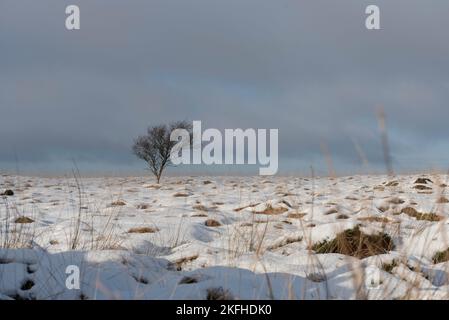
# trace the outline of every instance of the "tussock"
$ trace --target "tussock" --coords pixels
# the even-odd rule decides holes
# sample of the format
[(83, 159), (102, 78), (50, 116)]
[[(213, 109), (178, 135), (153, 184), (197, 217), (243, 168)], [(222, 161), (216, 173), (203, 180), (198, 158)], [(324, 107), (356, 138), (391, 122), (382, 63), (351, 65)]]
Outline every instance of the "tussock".
[(289, 213), (287, 216), (287, 218), (296, 219), (300, 219), (304, 217), (305, 215), (306, 217), (306, 213)]
[(427, 178), (417, 178), (414, 183), (417, 184), (422, 184), (433, 183), (433, 181), (431, 179)]
[(389, 219), (385, 217), (374, 216), (370, 216), (368, 217), (361, 217), (357, 219), (360, 221), (372, 222), (387, 223), (391, 221)]
[(414, 189), (421, 190), (432, 190), (432, 188), (424, 185), (418, 184), (420, 185), (416, 185), (415, 184)]
[(207, 289), (207, 293), (206, 300), (233, 300), (233, 297), (229, 291), (222, 288), (223, 287), (220, 287), (216, 288), (211, 288)]
[(216, 220), (213, 219), (209, 219), (205, 221), (205, 225), (209, 227), (217, 227), (221, 226), (221, 223)]
[(375, 255), (387, 253), (395, 248), (392, 240), (389, 235), (382, 233), (371, 235), (366, 234), (361, 231), (359, 226), (354, 227), (356, 228), (346, 230), (341, 233), (337, 234), (336, 238), (329, 240), (325, 240), (315, 244), (310, 248), (318, 254), (331, 253), (338, 253), (359, 258), (364, 258)]
[(435, 221), (439, 221), (443, 219), (443, 217), (433, 213), (423, 213), (419, 212), (415, 209), (411, 207), (406, 207), (401, 210), (401, 213), (403, 213), (418, 220)]
[(154, 233), (159, 231), (159, 229), (158, 228), (148, 227), (135, 227), (137, 228), (132, 228), (128, 230), (128, 233)]
[(172, 196), (175, 197), (186, 197), (191, 196), (187, 193), (179, 192), (177, 193), (176, 193)]
[(444, 262), (449, 261), (449, 248), (443, 251), (440, 251), (434, 254), (434, 255), (432, 258), (434, 264), (436, 264)]
[(33, 223), (34, 221), (34, 220), (30, 218), (25, 216), (22, 216), (17, 218), (13, 221), (16, 223), (22, 224), (26, 224)]
[(112, 208), (113, 207), (120, 206), (125, 206), (126, 204), (125, 202), (121, 200), (118, 200), (111, 203)]
[(281, 214), (287, 211), (288, 211), (288, 209), (283, 207), (274, 207), (270, 204), (269, 203), (263, 211), (258, 211), (255, 213), (259, 214), (272, 215), (276, 215)]

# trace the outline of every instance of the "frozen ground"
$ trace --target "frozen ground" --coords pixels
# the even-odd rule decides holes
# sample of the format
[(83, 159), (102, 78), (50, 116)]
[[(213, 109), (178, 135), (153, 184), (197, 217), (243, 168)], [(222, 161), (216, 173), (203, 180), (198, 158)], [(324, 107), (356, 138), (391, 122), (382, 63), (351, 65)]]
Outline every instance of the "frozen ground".
[[(449, 248), (448, 202), (445, 196), (447, 175), (384, 176), (356, 176), (336, 178), (258, 177), (166, 177), (160, 185), (152, 184), (150, 177), (128, 178), (42, 178), (4, 175), (0, 177), (0, 193), (10, 188), (15, 195), (0, 196), (0, 299), (243, 299), (409, 299), (413, 298), (447, 299), (449, 291), (448, 275), (449, 255), (443, 252)], [(391, 248), (362, 254), (319, 253), (315, 244), (333, 240), (336, 235), (357, 226), (366, 237), (359, 242), (371, 241), (369, 235), (386, 234), (391, 240)], [(80, 268), (80, 290), (66, 288), (66, 269), (70, 264)], [(423, 176), (431, 180), (415, 181)]]

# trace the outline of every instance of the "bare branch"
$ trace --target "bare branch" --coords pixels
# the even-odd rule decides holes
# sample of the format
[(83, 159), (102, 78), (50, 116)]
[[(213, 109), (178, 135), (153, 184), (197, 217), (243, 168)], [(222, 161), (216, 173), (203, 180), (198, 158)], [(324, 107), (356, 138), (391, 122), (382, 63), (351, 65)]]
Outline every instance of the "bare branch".
[(171, 151), (177, 142), (170, 140), (171, 132), (176, 129), (184, 129), (188, 131), (192, 141), (192, 125), (185, 121), (176, 121), (178, 122), (173, 122), (167, 125), (160, 125), (147, 128), (147, 134), (139, 137), (134, 141), (133, 152), (137, 157), (147, 162), (147, 164), (150, 170), (156, 178), (158, 183), (159, 182), (164, 170), (167, 166), (171, 165), (170, 158)]

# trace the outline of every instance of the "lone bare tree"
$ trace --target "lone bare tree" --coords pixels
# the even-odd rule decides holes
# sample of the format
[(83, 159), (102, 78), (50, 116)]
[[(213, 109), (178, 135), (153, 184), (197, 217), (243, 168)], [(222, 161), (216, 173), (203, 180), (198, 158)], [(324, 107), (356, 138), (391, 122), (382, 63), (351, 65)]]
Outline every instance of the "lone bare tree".
[(137, 157), (147, 162), (149, 169), (154, 175), (156, 177), (157, 183), (159, 183), (163, 172), (167, 166), (171, 165), (170, 156), (173, 147), (178, 141), (171, 141), (170, 138), (171, 132), (176, 129), (186, 129), (192, 138), (192, 125), (185, 121), (179, 121), (177, 122), (173, 122), (167, 125), (159, 125), (147, 128), (147, 134), (139, 137), (134, 141), (133, 152)]

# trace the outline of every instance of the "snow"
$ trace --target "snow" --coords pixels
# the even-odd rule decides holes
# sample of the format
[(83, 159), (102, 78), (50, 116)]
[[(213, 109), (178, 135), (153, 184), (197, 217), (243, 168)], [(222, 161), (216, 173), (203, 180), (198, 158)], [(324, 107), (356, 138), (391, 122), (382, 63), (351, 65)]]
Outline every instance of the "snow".
[[(402, 175), (398, 176), (366, 175), (332, 178), (268, 177), (166, 177), (159, 186), (148, 177), (113, 177), (91, 178), (51, 177), (52, 178), (0, 175), (0, 188), (14, 190), (14, 196), (0, 198), (0, 299), (205, 299), (215, 290), (227, 298), (240, 299), (402, 299), (410, 298), (431, 299), (446, 299), (449, 293), (448, 272), (449, 262), (433, 263), (434, 254), (449, 248), (448, 204), (435, 201), (445, 194), (447, 175)], [(358, 225), (365, 234), (387, 233), (396, 245), (393, 251), (361, 259), (338, 253), (316, 254), (310, 246), (324, 240), (331, 240), (339, 233)], [(76, 265), (80, 271), (80, 289), (68, 289), (66, 267)], [(408, 206), (424, 213), (434, 213), (442, 218), (437, 221), (419, 220), (402, 212)], [(414, 182), (419, 177), (427, 177), (434, 181), (427, 184), (432, 190), (417, 190)], [(17, 217), (29, 217), (35, 222), (15, 223)], [(207, 219), (218, 221), (219, 226), (205, 226)]]

